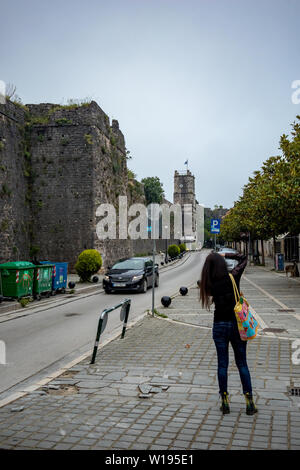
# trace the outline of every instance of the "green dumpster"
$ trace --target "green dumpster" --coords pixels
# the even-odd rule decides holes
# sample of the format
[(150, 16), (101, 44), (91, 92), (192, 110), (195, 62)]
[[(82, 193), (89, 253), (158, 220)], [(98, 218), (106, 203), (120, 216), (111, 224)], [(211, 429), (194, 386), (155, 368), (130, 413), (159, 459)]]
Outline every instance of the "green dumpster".
[(29, 262), (18, 261), (16, 262), (11, 262), (0, 264), (0, 295), (4, 297), (20, 298), (26, 296), (31, 296), (33, 292), (33, 283), (34, 271), (35, 265)]
[(33, 288), (33, 295), (37, 300), (41, 300), (41, 295), (45, 293), (48, 298), (50, 296), (52, 289), (52, 276), (54, 264), (44, 264), (42, 265), (35, 265), (34, 273)]

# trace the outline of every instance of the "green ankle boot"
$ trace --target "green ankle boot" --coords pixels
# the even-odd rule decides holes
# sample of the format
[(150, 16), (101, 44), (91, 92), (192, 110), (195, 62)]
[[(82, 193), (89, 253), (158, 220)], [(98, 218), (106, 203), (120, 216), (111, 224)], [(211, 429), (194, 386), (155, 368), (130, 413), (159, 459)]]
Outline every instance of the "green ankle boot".
[(220, 410), (221, 410), (223, 414), (229, 414), (230, 412), (229, 402), (228, 393), (224, 392), (220, 394), (221, 398), (221, 403)]
[(251, 393), (247, 392), (244, 396), (245, 396), (246, 404), (246, 414), (249, 415), (254, 415), (257, 411), (257, 409), (254, 403), (253, 398)]

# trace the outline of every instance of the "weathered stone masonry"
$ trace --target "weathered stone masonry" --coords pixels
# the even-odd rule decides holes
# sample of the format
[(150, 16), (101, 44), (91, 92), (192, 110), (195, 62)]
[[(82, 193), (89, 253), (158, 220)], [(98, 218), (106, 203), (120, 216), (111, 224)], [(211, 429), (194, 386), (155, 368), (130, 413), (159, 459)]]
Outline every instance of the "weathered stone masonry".
[[(128, 180), (125, 140), (117, 121), (113, 120), (111, 127), (108, 117), (95, 102), (78, 106), (61, 106), (53, 104), (44, 104), (20, 106), (9, 101), (0, 107), (0, 262), (31, 258), (35, 255), (40, 259), (49, 259), (59, 261), (69, 260), (71, 271), (80, 251), (89, 248), (97, 248), (101, 253), (106, 266), (119, 258), (135, 254), (137, 248), (147, 253), (151, 248), (151, 240), (145, 242), (128, 240), (100, 241), (96, 235), (96, 209), (99, 204), (107, 202), (117, 205), (119, 195), (127, 195), (129, 205), (135, 202), (145, 203), (143, 186), (135, 180)], [(158, 249), (165, 247), (162, 239), (158, 245)]]

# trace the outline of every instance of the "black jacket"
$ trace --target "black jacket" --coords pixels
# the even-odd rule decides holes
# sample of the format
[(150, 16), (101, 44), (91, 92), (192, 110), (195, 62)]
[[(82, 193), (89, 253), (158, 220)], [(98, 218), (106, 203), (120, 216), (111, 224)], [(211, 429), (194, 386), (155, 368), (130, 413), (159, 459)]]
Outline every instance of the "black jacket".
[[(235, 320), (235, 315), (234, 311), (235, 301), (233, 286), (229, 275), (226, 275), (224, 278), (215, 283), (212, 289), (211, 293), (213, 298), (213, 302), (215, 306), (214, 315), (214, 322), (225, 321), (231, 321)], [(240, 280), (243, 272), (247, 264), (247, 256), (240, 254), (232, 254), (226, 253), (225, 257), (238, 260), (238, 264), (231, 272), (236, 282), (238, 289), (240, 289)]]

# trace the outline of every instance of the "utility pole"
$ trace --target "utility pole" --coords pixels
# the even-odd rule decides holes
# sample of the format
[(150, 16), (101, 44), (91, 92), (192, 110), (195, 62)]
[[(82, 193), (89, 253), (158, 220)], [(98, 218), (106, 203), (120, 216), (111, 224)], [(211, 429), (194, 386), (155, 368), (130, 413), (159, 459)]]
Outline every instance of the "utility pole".
[(152, 277), (152, 315), (154, 318), (154, 314), (155, 296), (155, 259), (156, 245), (155, 238), (153, 238), (153, 260)]

